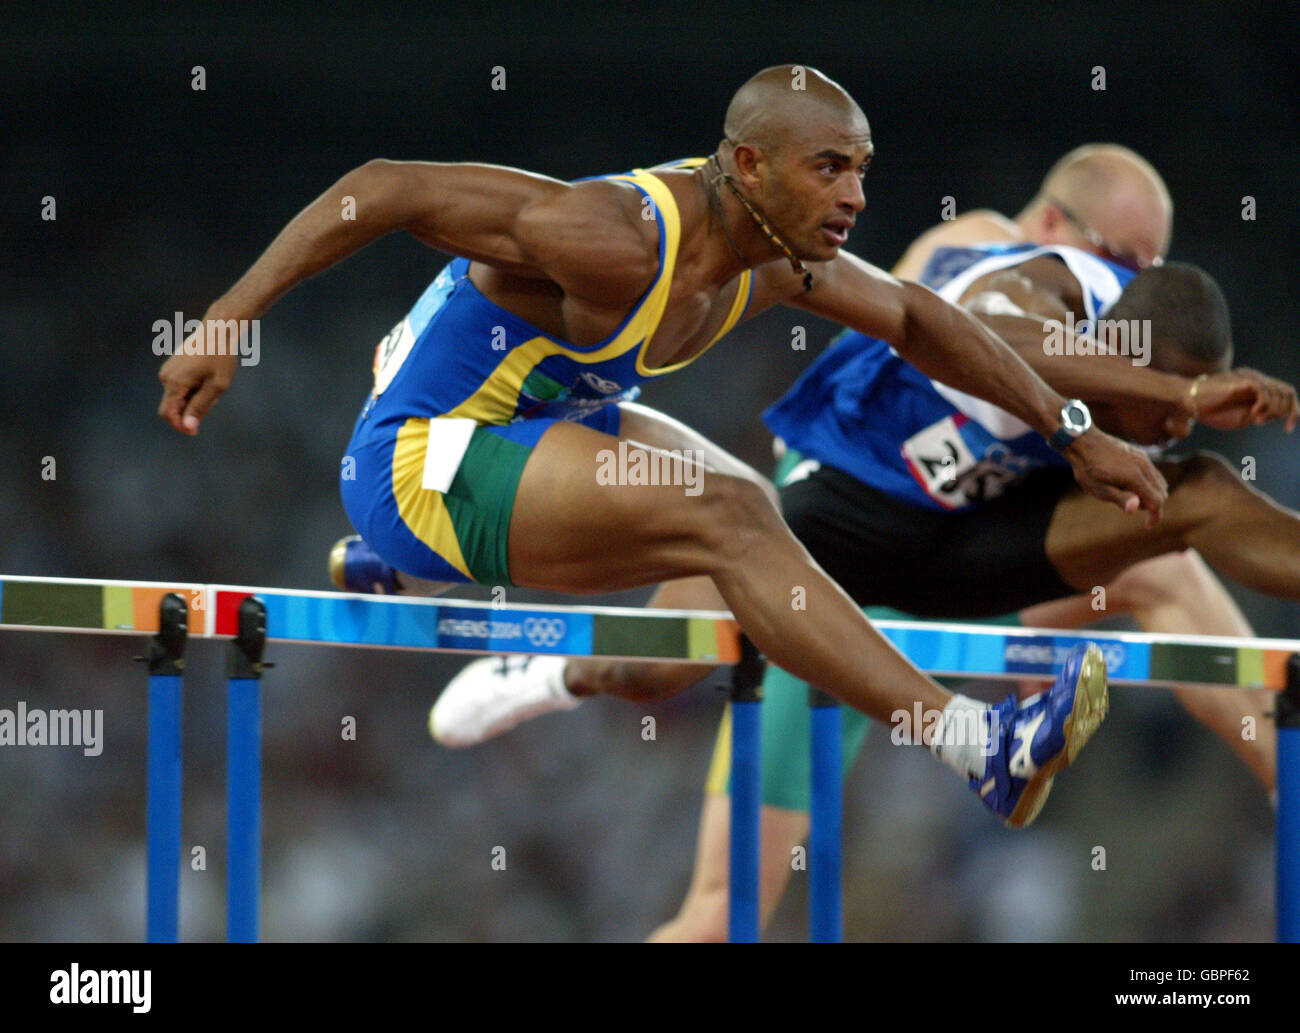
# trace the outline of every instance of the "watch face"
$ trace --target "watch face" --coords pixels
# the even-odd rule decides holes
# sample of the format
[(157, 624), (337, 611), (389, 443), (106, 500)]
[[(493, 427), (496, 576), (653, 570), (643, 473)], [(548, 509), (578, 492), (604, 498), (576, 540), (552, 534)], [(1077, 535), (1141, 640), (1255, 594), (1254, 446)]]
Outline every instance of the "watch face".
[(1087, 425), (1089, 412), (1080, 402), (1070, 402), (1063, 411), (1063, 421), (1069, 430), (1076, 431), (1082, 431)]

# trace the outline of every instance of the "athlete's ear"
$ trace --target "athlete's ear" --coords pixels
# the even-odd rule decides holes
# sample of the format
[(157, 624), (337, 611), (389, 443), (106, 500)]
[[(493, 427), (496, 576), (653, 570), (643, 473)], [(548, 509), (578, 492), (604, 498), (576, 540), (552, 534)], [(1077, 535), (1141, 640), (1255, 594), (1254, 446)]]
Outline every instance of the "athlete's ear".
[(1063, 228), (1069, 226), (1059, 207), (1051, 201), (1047, 201), (1042, 207), (1039, 219), (1041, 230), (1037, 236), (1039, 240), (1048, 243), (1054, 243), (1058, 240)]
[(766, 163), (761, 151), (756, 147), (750, 144), (741, 143), (733, 146), (732, 157), (736, 178), (742, 186), (749, 190), (756, 188), (762, 177), (762, 168)]

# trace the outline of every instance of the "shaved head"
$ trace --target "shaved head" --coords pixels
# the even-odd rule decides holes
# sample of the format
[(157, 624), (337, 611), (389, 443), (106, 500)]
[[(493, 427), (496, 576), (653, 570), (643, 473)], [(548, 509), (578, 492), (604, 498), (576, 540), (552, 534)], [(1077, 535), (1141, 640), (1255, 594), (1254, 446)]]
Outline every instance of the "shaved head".
[(1156, 170), (1142, 157), (1127, 148), (1113, 144), (1090, 144), (1075, 149), (1057, 162), (1045, 178), (1039, 193), (1051, 195), (1073, 206), (1084, 216), (1094, 215), (1110, 196), (1122, 191), (1143, 195), (1143, 199), (1167, 212), (1172, 213), (1172, 204), (1167, 188)]
[(1052, 205), (1062, 208), (1100, 237), (1114, 253), (1137, 256), (1143, 266), (1167, 253), (1172, 230), (1173, 205), (1167, 188), (1157, 171), (1143, 158), (1128, 148), (1114, 144), (1088, 144), (1071, 151), (1057, 162), (1049, 171), (1027, 212), (1038, 213)]
[(724, 125), (725, 139), (732, 145), (749, 144), (768, 154), (778, 153), (801, 131), (812, 125), (831, 124), (867, 133), (867, 121), (859, 106), (843, 88), (817, 70), (799, 65), (780, 65), (763, 69), (742, 85), (733, 97), (727, 109)]

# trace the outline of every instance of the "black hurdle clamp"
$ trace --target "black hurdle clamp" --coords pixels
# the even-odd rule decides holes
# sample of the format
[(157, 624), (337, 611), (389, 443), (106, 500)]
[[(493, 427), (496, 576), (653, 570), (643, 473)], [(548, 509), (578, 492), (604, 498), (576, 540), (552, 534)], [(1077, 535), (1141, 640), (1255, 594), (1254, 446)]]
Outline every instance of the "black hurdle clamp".
[(173, 592), (164, 596), (159, 605), (159, 630), (149, 641), (147, 654), (133, 657), (133, 661), (147, 663), (149, 675), (183, 675), (185, 664), (184, 655), (188, 631), (188, 609), (182, 595)]

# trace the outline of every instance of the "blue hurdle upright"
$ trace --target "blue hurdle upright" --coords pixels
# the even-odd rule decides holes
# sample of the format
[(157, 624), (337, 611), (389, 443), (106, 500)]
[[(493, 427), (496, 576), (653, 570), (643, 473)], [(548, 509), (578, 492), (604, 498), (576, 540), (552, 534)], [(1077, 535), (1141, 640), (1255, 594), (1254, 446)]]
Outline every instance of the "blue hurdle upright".
[[(728, 935), (730, 942), (757, 942), (760, 937), (761, 753), (762, 659), (747, 638), (742, 638), (742, 661), (734, 668), (731, 690), (732, 753), (729, 858)], [(842, 745), (840, 707), (834, 698), (814, 688), (809, 690), (811, 787), (811, 828), (808, 854), (810, 937), (811, 942), (841, 942)]]
[(261, 714), (260, 681), (263, 669), (272, 665), (262, 661), (266, 640), (266, 609), (262, 601), (252, 596), (241, 602), (237, 635), (228, 648), (226, 672), (228, 685), (227, 798), (228, 841), (227, 934), (228, 942), (256, 942), (259, 937), (261, 846)]
[(842, 714), (838, 701), (821, 690), (809, 687), (811, 774), (809, 862), (809, 904), (810, 938), (811, 942), (836, 943), (842, 940), (841, 869), (842, 839)]
[(1275, 710), (1277, 729), (1277, 810), (1276, 841), (1277, 917), (1278, 941), (1285, 943), (1300, 942), (1300, 654), (1294, 654), (1287, 662), (1287, 686), (1279, 696)]
[(763, 659), (747, 636), (741, 636), (741, 661), (733, 668), (730, 694), (732, 729), (731, 805), (729, 854), (728, 937), (730, 942), (758, 942), (760, 933), (759, 898), (761, 780), (761, 708)]
[(150, 641), (147, 655), (135, 659), (147, 662), (149, 679), (146, 816), (147, 838), (146, 939), (150, 942), (174, 942), (178, 941), (182, 805), (182, 684), (188, 613), (184, 598), (175, 592), (161, 598), (159, 630)]

